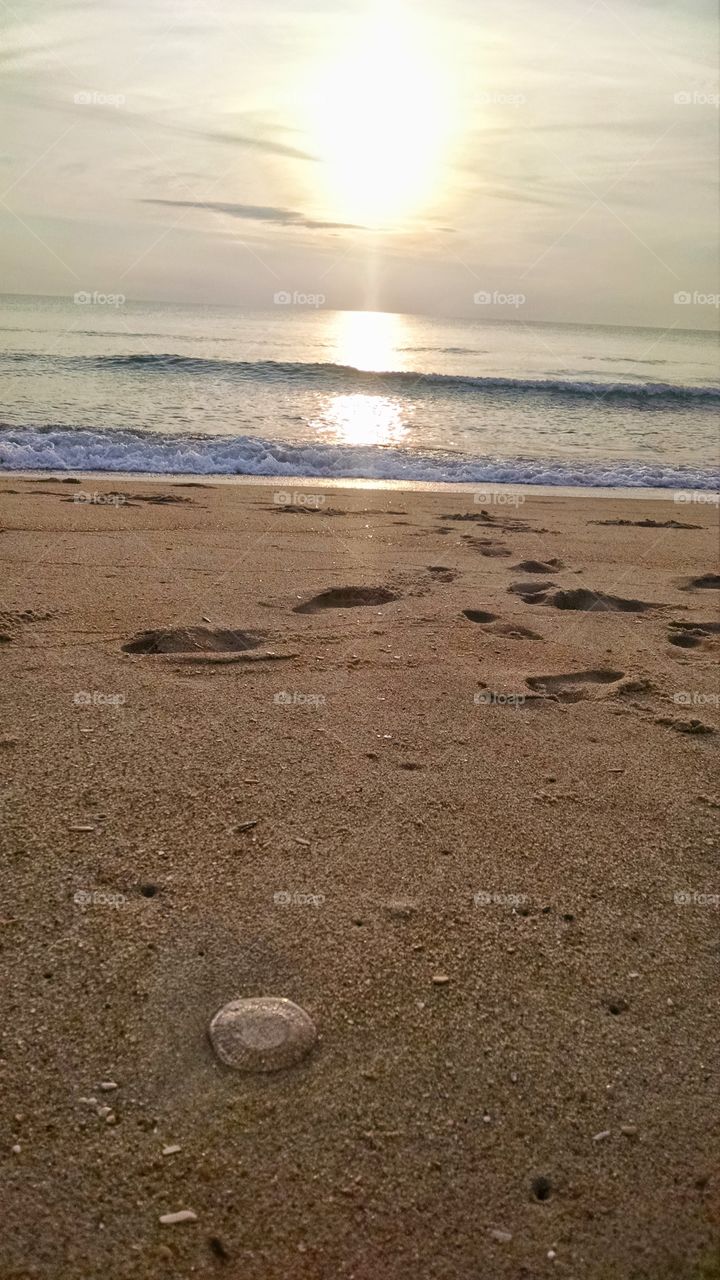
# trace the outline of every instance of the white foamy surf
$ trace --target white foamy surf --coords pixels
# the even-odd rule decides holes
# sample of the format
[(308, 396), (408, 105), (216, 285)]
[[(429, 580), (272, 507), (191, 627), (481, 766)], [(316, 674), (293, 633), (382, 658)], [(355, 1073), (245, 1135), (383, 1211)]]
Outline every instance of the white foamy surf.
[(40, 470), (239, 476), (340, 478), (435, 483), (492, 483), (621, 488), (653, 488), (714, 491), (720, 488), (720, 474), (707, 469), (625, 459), (574, 461), (547, 458), (477, 457), (407, 449), (291, 442), (250, 436), (164, 435), (153, 432), (56, 428), (0, 427), (0, 466), (10, 471)]

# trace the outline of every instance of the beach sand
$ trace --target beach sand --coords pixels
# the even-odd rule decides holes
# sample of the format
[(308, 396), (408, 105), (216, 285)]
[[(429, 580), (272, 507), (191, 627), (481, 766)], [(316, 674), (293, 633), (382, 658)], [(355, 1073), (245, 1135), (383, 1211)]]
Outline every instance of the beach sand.
[[(718, 590), (702, 578), (717, 573), (717, 507), (701, 503), (529, 494), (523, 502), (474, 504), (472, 494), (130, 480), (57, 480), (0, 476), (2, 721), (0, 725), (2, 1011), (1, 1280), (228, 1276), (242, 1280), (705, 1280), (720, 1275), (718, 1126)], [(264, 995), (289, 997), (313, 1017), (319, 1040), (302, 1063), (274, 1074), (238, 1074), (216, 1060), (207, 1036), (209, 1021), (228, 1000)], [(196, 1220), (164, 1225), (159, 1218), (184, 1209)]]

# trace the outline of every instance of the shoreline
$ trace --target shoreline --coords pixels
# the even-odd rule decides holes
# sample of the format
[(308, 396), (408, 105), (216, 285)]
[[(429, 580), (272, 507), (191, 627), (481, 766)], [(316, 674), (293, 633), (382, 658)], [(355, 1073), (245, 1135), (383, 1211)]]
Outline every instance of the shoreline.
[[(671, 502), (680, 508), (720, 508), (720, 490), (629, 487), (538, 485), (493, 481), (483, 482), (440, 482), (341, 477), (323, 477), (286, 475), (268, 476), (240, 474), (191, 473), (187, 472), (169, 473), (78, 470), (11, 470), (0, 467), (0, 478), (32, 479), (47, 482), (54, 478), (67, 482), (70, 477), (106, 483), (113, 482), (182, 485), (197, 484), (287, 488), (291, 487), (359, 491), (389, 491), (415, 493), (451, 493), (506, 494), (512, 491), (525, 497), (552, 496), (571, 498), (601, 498), (623, 500), (639, 499)], [(670, 496), (676, 493), (688, 494), (688, 500), (679, 501)]]

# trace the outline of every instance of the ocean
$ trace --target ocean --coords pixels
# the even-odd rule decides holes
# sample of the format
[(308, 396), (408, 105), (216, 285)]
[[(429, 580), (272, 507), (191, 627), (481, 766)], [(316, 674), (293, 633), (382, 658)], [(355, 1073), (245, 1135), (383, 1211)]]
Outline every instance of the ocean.
[(413, 482), (488, 483), (714, 490), (720, 488), (718, 441), (720, 393), (716, 336), (710, 332), (528, 323), (520, 319), (464, 321), (382, 313), (328, 311), (299, 295), (263, 313), (217, 307), (134, 302), (112, 295), (84, 294), (75, 299), (12, 296), (2, 299), (0, 326), (0, 469), (344, 478)]

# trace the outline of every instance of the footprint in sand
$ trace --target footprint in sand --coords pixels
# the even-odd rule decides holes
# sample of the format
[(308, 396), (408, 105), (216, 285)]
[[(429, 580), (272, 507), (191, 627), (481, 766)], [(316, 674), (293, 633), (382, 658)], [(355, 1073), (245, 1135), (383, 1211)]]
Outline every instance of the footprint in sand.
[(432, 575), (434, 580), (445, 582), (451, 582), (455, 580), (457, 576), (457, 572), (447, 567), (438, 565), (428, 566), (428, 572)]
[(312, 613), (325, 609), (377, 606), (397, 600), (400, 596), (384, 587), (343, 587), (329, 589), (294, 607), (294, 612), (301, 613)]
[(510, 549), (504, 544), (498, 540), (487, 538), (477, 538), (470, 535), (462, 535), (462, 541), (469, 545), (472, 549), (477, 550), (483, 557), (509, 557), (512, 553)]
[(624, 672), (608, 669), (592, 669), (583, 671), (532, 677), (526, 677), (526, 683), (532, 690), (550, 695), (563, 702), (576, 702), (588, 697), (588, 687), (615, 684), (623, 679)]
[(691, 530), (700, 529), (704, 526), (680, 522), (673, 519), (662, 521), (647, 518), (640, 520), (618, 519), (589, 521), (588, 524), (607, 526), (653, 528), (667, 528)]
[(513, 571), (517, 571), (535, 574), (547, 574), (565, 568), (564, 564), (560, 559), (554, 558), (547, 561), (531, 560), (525, 560), (511, 567)]
[(707, 573), (695, 578), (683, 580), (680, 585), (685, 590), (694, 590), (703, 589), (720, 590), (720, 574), (712, 573)]
[(250, 633), (238, 630), (212, 629), (200, 626), (185, 628), (161, 629), (142, 632), (122, 646), (123, 652), (147, 654), (208, 653), (235, 653), (257, 648), (260, 644), (264, 634)]
[(569, 590), (557, 589), (548, 594), (555, 583), (523, 583), (511, 584), (508, 590), (519, 595), (526, 604), (544, 604), (560, 609), (578, 611), (615, 612), (629, 612), (638, 613), (664, 607), (635, 599), (618, 597), (584, 588), (578, 588)]
[(714, 636), (720, 634), (720, 621), (696, 622), (671, 621), (667, 639), (672, 645), (683, 648), (711, 647)]
[(485, 632), (509, 638), (541, 640), (542, 636), (518, 624), (504, 622), (495, 615), (489, 612), (469, 609), (463, 611), (463, 615), (471, 621), (482, 625)]

